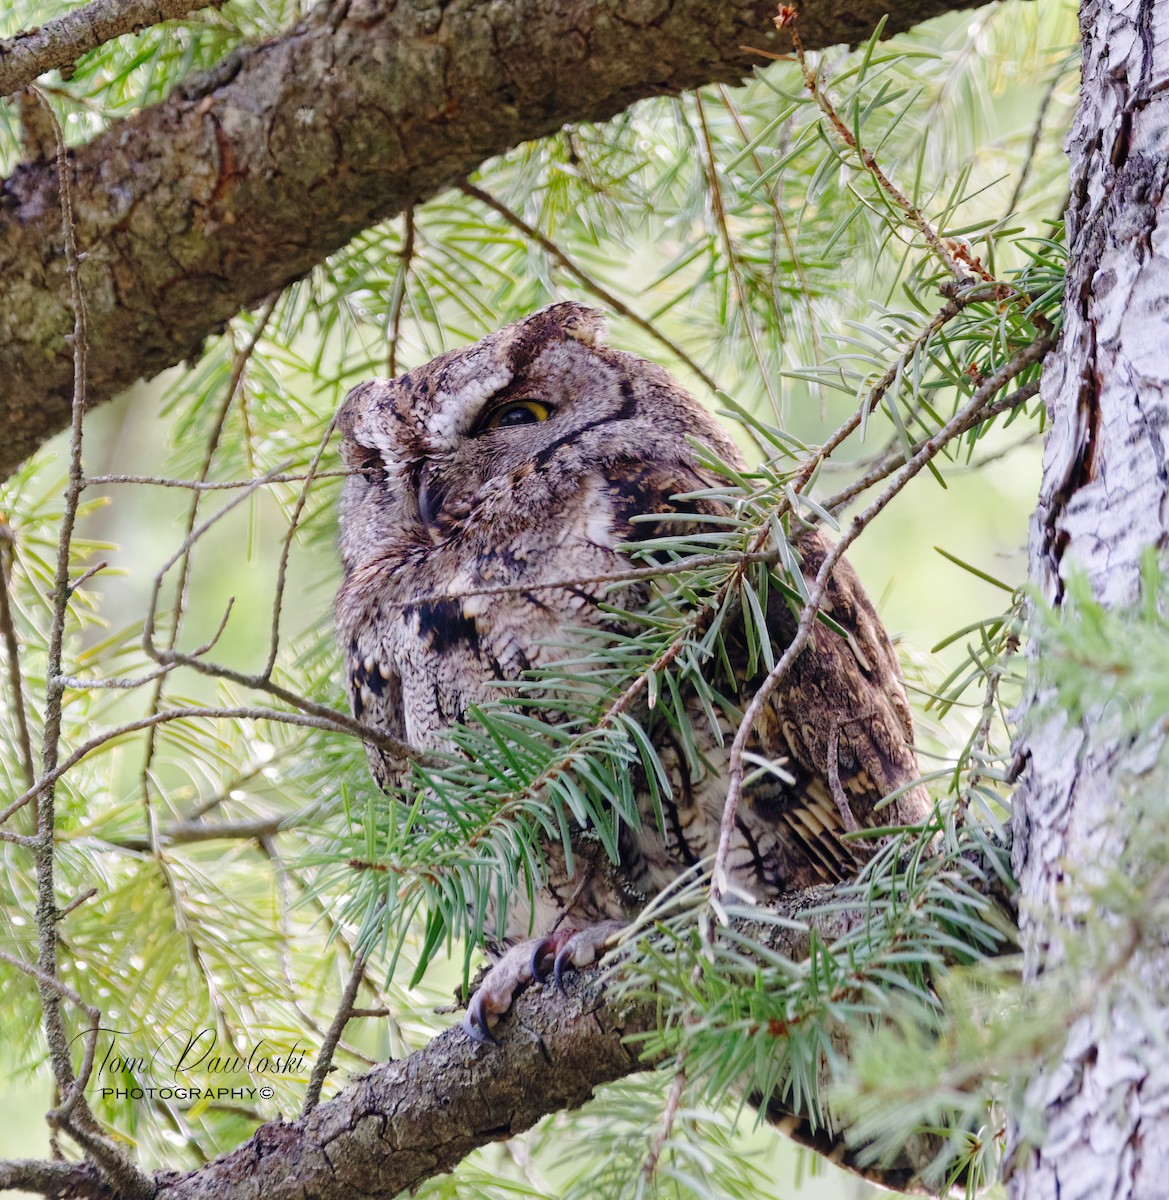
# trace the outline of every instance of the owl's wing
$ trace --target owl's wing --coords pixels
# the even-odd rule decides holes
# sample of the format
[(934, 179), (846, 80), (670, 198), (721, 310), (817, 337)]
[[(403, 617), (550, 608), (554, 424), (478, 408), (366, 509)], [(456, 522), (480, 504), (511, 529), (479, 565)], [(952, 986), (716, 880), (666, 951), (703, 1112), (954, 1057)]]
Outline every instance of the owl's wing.
[[(739, 828), (752, 853), (755, 874), (768, 889), (777, 892), (854, 879), (874, 844), (847, 836), (859, 829), (919, 823), (929, 814), (929, 801), (921, 785), (911, 786), (918, 776), (911, 715), (893, 649), (855, 573), (847, 563), (837, 565), (821, 607), (850, 635), (845, 637), (817, 621), (806, 646), (755, 723), (747, 749), (783, 765), (783, 775), (763, 775), (744, 788)], [(798, 621), (781, 593), (768, 595), (767, 621), (777, 655), (791, 643)], [(819, 533), (808, 533), (797, 542), (809, 577), (819, 571), (828, 548)], [(744, 707), (762, 682), (762, 673), (740, 684)], [(901, 787), (907, 790), (886, 806), (879, 803)]]
[[(817, 620), (808, 642), (757, 724), (752, 741), (769, 758), (785, 754), (796, 785), (787, 789), (785, 800), (769, 805), (775, 819), (785, 825), (788, 838), (805, 855), (810, 869), (805, 879), (793, 880), (791, 887), (854, 877), (865, 845), (842, 835), (857, 829), (923, 822), (929, 812), (929, 801), (921, 785), (911, 786), (920, 775), (914, 751), (911, 713), (893, 648), (853, 569), (843, 560), (834, 570), (821, 608), (851, 635), (847, 639)], [(790, 643), (797, 621), (783, 596), (774, 591), (769, 597), (767, 621), (778, 651)], [(828, 548), (820, 533), (810, 532), (797, 542), (809, 578), (818, 573)], [(879, 802), (902, 787), (908, 790), (878, 810)]]

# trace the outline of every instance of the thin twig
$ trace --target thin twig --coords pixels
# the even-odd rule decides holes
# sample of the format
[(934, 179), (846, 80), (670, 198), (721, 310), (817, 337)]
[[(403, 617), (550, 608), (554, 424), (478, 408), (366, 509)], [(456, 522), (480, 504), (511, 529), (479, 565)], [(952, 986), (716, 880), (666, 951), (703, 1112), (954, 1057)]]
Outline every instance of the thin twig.
[(568, 273), (611, 308), (642, 329), (688, 366), (713, 392), (718, 390), (716, 382), (680, 347), (660, 332), (654, 324), (635, 312), (586, 273), (563, 253), (556, 245), (492, 195), (464, 180), (458, 185), (463, 193), (479, 201), (499, 214), (506, 221), (540, 246)]
[(1005, 211), (996, 224), (1001, 226), (1012, 217), (1018, 206), (1032, 170), (1039, 148), (1047, 115), (1058, 88), (1069, 66), (1069, 62), (1078, 62), (1078, 56), (1066, 62), (1056, 71), (1044, 92), (1036, 115), (1028, 148), (1021, 168), (1017, 176), (1012, 194)]
[[(308, 810), (276, 816), (217, 822), (185, 821), (160, 828), (157, 841), (161, 847), (196, 844), (208, 841), (221, 840), (262, 842), (287, 829), (296, 827), (313, 810)], [(134, 838), (102, 839), (122, 849), (138, 852), (150, 852), (152, 848), (149, 840)]]
[[(228, 415), (247, 366), (273, 314), (279, 299), (279, 292), (269, 296), (260, 312), (251, 335), (244, 347), (235, 353), (224, 397), (214, 417), (199, 472), (199, 483), (204, 483), (210, 471)], [(152, 638), (161, 578), (177, 560), (181, 560), (171, 624), (167, 640), (167, 649), (173, 650), (179, 636), (186, 606), (191, 567), (190, 548), (194, 540), (191, 536), (197, 522), (201, 501), (201, 490), (195, 490), (188, 509), (185, 540), (177, 555), (169, 561), (156, 578), (144, 639), (148, 646)], [(149, 830), (153, 837), (155, 820), (150, 798), (150, 772), (156, 745), (156, 734), (152, 727), (146, 739), (140, 776), (140, 792)], [(152, 676), (156, 680), (150, 702), (150, 711), (157, 711), (161, 705), (165, 684), (165, 671)], [(229, 511), (238, 500), (229, 503), (223, 511)], [(247, 488), (245, 495), (249, 495), (254, 488)]]
[(96, 1040), (100, 1028), (101, 1014), (99, 1009), (87, 1003), (75, 990), (64, 983), (54, 974), (50, 974), (0, 949), (0, 959), (35, 980), (43, 990), (50, 990), (57, 996), (71, 1002), (88, 1016), (92, 1024), (84, 1031), (85, 1045), (82, 1068), (66, 1093), (62, 1102), (58, 1104), (51, 1115), (62, 1120), (67, 1119), (77, 1104), (92, 1073)]
[[(780, 230), (787, 246), (790, 260), (799, 284), (799, 294), (805, 305), (815, 359), (818, 364), (825, 358), (812, 298), (812, 287), (807, 277), (779, 197), (781, 175), (767, 181), (766, 193), (771, 203), (776, 225)], [(730, 116), (745, 146), (749, 146), (752, 140), (746, 129), (725, 85), (720, 83), (716, 86), (724, 107)], [(764, 175), (764, 168), (756, 152), (752, 149), (751, 157), (759, 176)], [(784, 135), (780, 142), (781, 148), (790, 136), (790, 120), (784, 125)]]
[(647, 1185), (652, 1185), (661, 1155), (672, 1132), (687, 1078), (685, 1070), (679, 1059), (674, 1076), (662, 1119), (643, 1166), (642, 1173)]
[[(258, 846), (272, 867), (280, 899), (277, 917), (279, 936), (279, 955), (281, 970), (292, 1007), (305, 1027), (320, 1039), (324, 1039), (326, 1031), (314, 1017), (303, 1008), (298, 998), (299, 987), (294, 979), (290, 949), (292, 934), (289, 921), (289, 912), (292, 906), (289, 893), (290, 873), (279, 853), (274, 834), (258, 838)], [(376, 1061), (342, 1041), (339, 1045), (364, 1065), (370, 1067), (376, 1065)], [(347, 953), (350, 949), (342, 937), (337, 941)], [(363, 975), (363, 982), (369, 985), (369, 980)], [(358, 1015), (355, 1009), (352, 1015)]]
[(765, 361), (751, 316), (751, 310), (732, 236), (729, 227), (716, 165), (717, 161), (700, 91), (695, 91), (694, 100), (702, 135), (701, 157), (709, 188), (714, 215), (723, 243), (738, 308), (751, 345), (757, 368), (767, 391), (773, 413), (777, 422), (782, 419), (779, 401), (771, 371)]
[(281, 615), (291, 546), (318, 466), (332, 436), (338, 416), (334, 413), (320, 439), (289, 520), (288, 528), (282, 542), (275, 583), (268, 656), (259, 677), (270, 682), (279, 649)]
[[(927, 245), (959, 285), (968, 282), (968, 274), (958, 264), (944, 240), (917, 206), (896, 187), (880, 166), (872, 152), (860, 145), (853, 133), (841, 119), (821, 85), (818, 77), (808, 64), (804, 48), (797, 27), (797, 14), (795, 8), (784, 4), (775, 20), (776, 27), (790, 34), (807, 90), (826, 117), (841, 140), (860, 160), (867, 171), (871, 174), (881, 190), (905, 215), (921, 234)], [(975, 269), (979, 267), (976, 261), (969, 264)]]
[(850, 417), (845, 420), (804, 466), (796, 477), (796, 486), (799, 491), (811, 478), (817, 466), (824, 461), (860, 426), (866, 415), (874, 412), (889, 389), (913, 357), (935, 334), (978, 296), (978, 289), (974, 288), (950, 298), (902, 350), (895, 360), (869, 390), (865, 400)]
[[(907, 457), (899, 447), (897, 453), (889, 457), (856, 480), (825, 500), (823, 507), (834, 514), (857, 496), (889, 476), (906, 461)], [(956, 436), (1005, 412), (1015, 410), (1039, 393), (1039, 380), (1033, 380), (991, 404), (973, 410), (967, 405), (961, 426), (956, 432)], [(908, 457), (915, 455), (926, 443), (926, 439), (915, 444), (911, 449)]]
[(730, 551), (703, 555), (692, 555), (670, 562), (603, 573), (512, 585), (496, 585), (470, 589), (461, 589), (456, 593), (423, 593), (386, 607), (408, 607), (476, 597), (526, 594), (541, 591), (579, 588), (597, 584), (624, 583), (649, 580), (664, 576), (687, 573), (711, 567), (759, 562), (775, 563), (777, 556), (773, 551)]
[(180, 560), (185, 561), (191, 547), (234, 508), (245, 501), (255, 489), (267, 482), (267, 477), (261, 476), (247, 489), (197, 527), (191, 529), (180, 546), (155, 574), (143, 635), (143, 648), (148, 656), (161, 665), (182, 664), (201, 674), (234, 682), (275, 696), (316, 720), (296, 722), (323, 728), (343, 729), (380, 747), (399, 759), (419, 758), (418, 751), (358, 721), (347, 714), (310, 700), (276, 683), (262, 675), (247, 674), (222, 665), (202, 661), (203, 647), (191, 654), (156, 646), (154, 640), (159, 596), (167, 572)]
[[(356, 962), (358, 952), (347, 938), (343, 925), (336, 920), (329, 906), (322, 901), (319, 891), (308, 882), (297, 872), (289, 869), (276, 852), (272, 839), (263, 839), (260, 846), (276, 866), (280, 876), (294, 883), (301, 892), (303, 902), (314, 908), (321, 923), (325, 926), (328, 941), (337, 945), (343, 950), (351, 965)], [(384, 995), (378, 984), (371, 978), (367, 969), (362, 970), (362, 984), (378, 1004), (375, 1009), (353, 1009), (353, 1016), (379, 1016), (385, 1018), (392, 1037), (396, 1038), (400, 1049), (404, 1042), (400, 1027), (390, 1008), (383, 1003)], [(363, 1062), (369, 1063), (367, 1057), (353, 1047), (340, 1043), (346, 1051)]]
[(396, 377), (402, 313), (406, 295), (408, 278), (415, 249), (415, 210), (413, 205), (405, 210), (403, 245), (398, 254), (399, 268), (395, 278), (388, 319), (387, 354), (387, 375), (392, 378)]
[(95, 750), (117, 738), (170, 721), (202, 718), (228, 720), (265, 720), (356, 736), (375, 745), (388, 743), (381, 747), (389, 753), (395, 753), (399, 743), (360, 723), (352, 722), (357, 728), (350, 728), (340, 720), (344, 714), (336, 713), (336, 720), (305, 713), (293, 713), (257, 707), (184, 707), (164, 710), (118, 726), (88, 740), (39, 778), (35, 784), (0, 812), (1, 825), (18, 810), (53, 787), (60, 777)]
[[(73, 215), (71, 186), (63, 133), (50, 104), (37, 88), (30, 88), (52, 123), (56, 145), (56, 161), (65, 263), (74, 318), (73, 345), (73, 382), (68, 477), (57, 549), (46, 673), (46, 698), (42, 748), (42, 778), (49, 781), (41, 790), (37, 810), (35, 860), (38, 951), (35, 972), (42, 1003), (42, 1020), (54, 1079), (63, 1102), (46, 1116), (49, 1123), (87, 1141), (95, 1157), (114, 1183), (138, 1197), (151, 1186), (126, 1155), (102, 1134), (82, 1091), (92, 1065), (92, 1045), (87, 1047), (82, 1077), (74, 1075), (68, 1038), (60, 1006), (62, 997), (74, 998), (57, 977), (58, 914), (55, 892), (55, 782), (57, 776), (64, 690), (54, 679), (61, 674), (65, 629), (72, 592), (69, 581), (72, 540), (82, 488), (82, 426), (86, 403), (87, 322), (79, 274), (79, 258)], [(96, 1014), (78, 996), (75, 1001)]]
[(364, 951), (359, 951), (356, 956), (338, 1008), (317, 1056), (307, 1086), (302, 1118), (308, 1115), (319, 1103), (323, 1084), (332, 1064), (332, 1058), (345, 1027), (353, 1014), (353, 1005), (363, 977), (365, 958)]
[[(35, 769), (20, 660), (19, 646), (10, 595), (10, 573), (9, 564), (15, 561), (15, 553), (7, 554), (8, 546), (14, 546), (14, 539), (9, 537), (0, 540), (0, 634), (4, 639), (7, 668), (17, 735), (17, 746), (26, 786), (31, 786), (35, 779)], [(10, 527), (5, 523), (0, 523), (0, 531), (10, 534)]]
[(81, 893), (59, 911), (59, 918), (62, 920), (82, 905), (99, 894), (97, 887), (92, 887)]
[(69, 583), (69, 589), (71, 593), (78, 591), (84, 584), (108, 567), (108, 561), (103, 560), (93, 564), (88, 568), (75, 580)]
[[(96, 476), (86, 476), (85, 487), (125, 484), (133, 484), (201, 491), (231, 490), (254, 487), (257, 482), (256, 478), (209, 482), (201, 480), (189, 480), (130, 474), (109, 474)], [(303, 482), (308, 476), (304, 474), (294, 474), (266, 473), (261, 480), (265, 485), (292, 482)], [(329, 478), (343, 478), (353, 475), (367, 473), (367, 468), (317, 471), (314, 476), (317, 480)]]

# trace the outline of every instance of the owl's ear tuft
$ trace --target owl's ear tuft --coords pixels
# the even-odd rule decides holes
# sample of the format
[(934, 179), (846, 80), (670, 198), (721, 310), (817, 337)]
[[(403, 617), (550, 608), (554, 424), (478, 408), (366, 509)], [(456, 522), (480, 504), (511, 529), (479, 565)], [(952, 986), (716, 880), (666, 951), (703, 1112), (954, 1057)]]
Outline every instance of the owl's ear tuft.
[(566, 336), (587, 346), (598, 346), (604, 343), (607, 324), (606, 316), (602, 311), (573, 301), (567, 301), (552, 305), (542, 311), (554, 317), (561, 332)]
[(346, 441), (357, 438), (359, 424), (369, 408), (377, 404), (388, 381), (381, 379), (374, 379), (362, 383), (350, 390), (337, 413), (336, 426), (342, 437)]

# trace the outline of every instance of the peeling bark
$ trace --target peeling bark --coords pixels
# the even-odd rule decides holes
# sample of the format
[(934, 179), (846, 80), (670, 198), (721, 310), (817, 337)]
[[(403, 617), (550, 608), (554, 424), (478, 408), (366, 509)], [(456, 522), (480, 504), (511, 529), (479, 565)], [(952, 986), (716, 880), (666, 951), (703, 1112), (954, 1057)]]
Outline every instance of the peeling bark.
[[(742, 51), (743, 44), (778, 50), (774, 0), (586, 0), (571, 4), (432, 0), (324, 0), (296, 27), (276, 39), (244, 47), (204, 77), (188, 79), (165, 102), (126, 119), (71, 155), (74, 200), (90, 324), (90, 401), (97, 404), (133, 382), (198, 354), (203, 340), (239, 311), (295, 280), (362, 230), (457, 182), (486, 158), (573, 121), (608, 118), (638, 99), (718, 81), (739, 82), (760, 59)], [(68, 421), (72, 355), (65, 338), (71, 328), (54, 165), (33, 162), (0, 187), (0, 478)], [(888, 9), (885, 0), (809, 0), (801, 6), (800, 32), (809, 47), (865, 38)], [(957, 6), (954, 0), (906, 0), (889, 19), (890, 34)]]
[[(1086, 0), (1080, 17), (1084, 42), (1082, 102), (1068, 143), (1071, 162), (1065, 333), (1046, 366), (1042, 391), (1052, 417), (1041, 494), (1030, 537), (1031, 580), (1058, 609), (1071, 571), (1085, 574), (1095, 597), (1108, 608), (1130, 606), (1138, 598), (1141, 557), (1151, 547), (1163, 552), (1169, 537), (1169, 471), (1164, 433), (1169, 419), (1169, 4), (1164, 0)], [(1060, 1062), (1035, 1076), (1027, 1093), (1027, 1109), (1046, 1126), (1041, 1145), (1022, 1148), (1010, 1179), (1010, 1195), (1018, 1200), (1164, 1197), (1169, 1179), (1169, 1013), (1163, 1005), (1151, 1011), (1112, 989), (1108, 1004), (1074, 1022)], [(1015, 855), (1028, 979), (1061, 965), (1092, 902), (1084, 887), (1127, 860), (1141, 839), (1131, 801), (1161, 753), (1164, 732), (1138, 744), (1109, 728), (1106, 712), (1093, 712), (1077, 724), (1061, 714), (1029, 724), (1024, 744), (1029, 766), (1016, 802)], [(1169, 949), (1146, 938), (1123, 970), (1162, 993), (1169, 974)], [(1042, 685), (1042, 662), (1032, 662), (1031, 711), (1049, 698)]]

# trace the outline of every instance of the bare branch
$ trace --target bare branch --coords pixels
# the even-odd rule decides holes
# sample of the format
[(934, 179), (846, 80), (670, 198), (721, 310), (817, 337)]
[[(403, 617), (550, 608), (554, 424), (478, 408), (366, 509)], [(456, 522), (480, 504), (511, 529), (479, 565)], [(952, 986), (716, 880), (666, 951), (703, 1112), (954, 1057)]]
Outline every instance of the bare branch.
[[(172, 846), (196, 844), (216, 840), (239, 841), (260, 841), (269, 838), (285, 829), (295, 827), (305, 814), (299, 813), (266, 818), (217, 822), (187, 821), (160, 828), (157, 833), (157, 845), (164, 849)], [(151, 841), (143, 838), (120, 838), (109, 843), (127, 850), (148, 853), (154, 850)]]
[[(202, 660), (201, 656), (209, 647), (202, 647), (188, 655), (169, 648), (159, 648), (154, 642), (159, 597), (166, 574), (177, 562), (187, 563), (190, 549), (212, 527), (268, 480), (266, 476), (259, 476), (251, 485), (203, 523), (190, 529), (179, 549), (167, 560), (155, 575), (143, 635), (143, 646), (147, 655), (162, 666), (184, 665), (202, 674), (231, 681), (275, 696), (304, 713), (305, 719), (291, 720), (291, 714), (277, 715), (275, 719), (321, 728), (345, 730), (401, 759), (423, 758), (416, 750), (383, 733), (365, 725), (344, 713), (313, 701), (275, 683), (263, 674), (253, 675)], [(137, 722), (123, 728), (151, 728), (148, 724)]]
[[(132, 484), (202, 491), (231, 490), (254, 487), (257, 480), (252, 478), (222, 481), (189, 480), (130, 474), (109, 474), (97, 476), (87, 476), (85, 486), (102, 486), (114, 484)], [(263, 476), (261, 482), (268, 484), (304, 481), (308, 476), (304, 474), (294, 474), (268, 473)], [(315, 472), (315, 479), (340, 478), (363, 473), (363, 469), (340, 469)]]
[(334, 431), (337, 419), (336, 413), (326, 426), (310, 464), (288, 524), (288, 528), (282, 541), (275, 585), (268, 656), (259, 678), (270, 682), (279, 649), (281, 613), (291, 546), (318, 467)]
[(97, 1036), (100, 1028), (101, 1014), (99, 1009), (83, 1000), (79, 993), (56, 977), (0, 949), (0, 959), (37, 982), (43, 996), (46, 991), (52, 992), (57, 998), (67, 1000), (83, 1011), (91, 1022), (84, 1032), (84, 1050), (82, 1066), (67, 1090), (58, 1089), (64, 1093), (59, 1103), (46, 1115), (51, 1126), (64, 1125), (67, 1129), (70, 1115), (81, 1104), (84, 1124), (92, 1124), (92, 1118), (86, 1120), (84, 1114), (88, 1111), (85, 1107), (84, 1092), (93, 1070)]
[(366, 957), (364, 951), (359, 951), (356, 955), (336, 1013), (318, 1053), (307, 1087), (301, 1116), (308, 1116), (319, 1103), (324, 1082), (332, 1066), (332, 1059), (345, 1027), (354, 1014), (354, 1002), (363, 979)]
[(14, 548), (15, 540), (12, 536), (10, 526), (0, 521), (0, 540), (0, 635), (3, 639), (17, 735), (17, 744), (26, 786), (31, 786), (35, 780), (35, 770), (20, 661), (19, 646), (10, 594), (11, 563), (15, 560)]
[(164, 21), (180, 19), (210, 5), (218, 8), (224, 0), (92, 0), (89, 4), (45, 24), (0, 41), (0, 96), (7, 96), (51, 70), (60, 69), (65, 75), (83, 54), (128, 33), (138, 34), (144, 29)]
[[(1009, 394), (990, 404), (983, 406), (965, 406), (962, 419), (952, 435), (957, 437), (976, 425), (983, 423), (1004, 412), (1013, 411), (1039, 393), (1039, 381), (1033, 380)], [(895, 452), (885, 457), (868, 472), (827, 499), (823, 505), (829, 512), (836, 513), (850, 501), (891, 474), (908, 460), (899, 444)], [(926, 445), (927, 439), (913, 445), (908, 458), (912, 458)]]
[(395, 278), (388, 319), (387, 348), (387, 373), (391, 378), (397, 375), (398, 353), (401, 331), (401, 320), (408, 280), (415, 249), (415, 210), (413, 206), (406, 209), (403, 244), (399, 254), (399, 268)]
[(648, 1185), (652, 1185), (663, 1150), (672, 1132), (687, 1079), (685, 1068), (679, 1058), (667, 1102), (659, 1128), (655, 1135), (641, 1172)]
[(117, 738), (170, 721), (201, 718), (231, 720), (265, 720), (357, 736), (376, 745), (383, 743), (387, 752), (394, 753), (398, 743), (359, 723), (343, 719), (344, 714), (336, 713), (334, 718), (255, 707), (185, 707), (164, 710), (118, 726), (88, 740), (39, 778), (35, 784), (0, 812), (0, 825), (21, 808), (47, 791), (68, 771), (95, 750)]
[[(25, 796), (37, 799), (34, 857), (36, 884), (37, 967), (33, 968), (9, 960), (33, 974), (38, 983), (42, 1006), (42, 1020), (54, 1079), (62, 1099), (56, 1110), (47, 1114), (48, 1123), (83, 1141), (108, 1178), (132, 1197), (143, 1197), (149, 1190), (144, 1177), (122, 1150), (102, 1133), (82, 1092), (93, 1064), (98, 1014), (57, 979), (58, 913), (55, 892), (55, 772), (59, 773), (58, 755), (61, 730), (63, 689), (57, 680), (61, 673), (65, 627), (72, 590), (69, 580), (72, 539), (82, 487), (82, 420), (87, 405), (86, 396), (88, 339), (85, 304), (81, 289), (67, 157), (62, 131), (49, 104), (36, 88), (31, 89), (52, 123), (56, 144), (60, 217), (74, 321), (72, 413), (68, 477), (56, 561), (46, 675), (46, 702), (42, 749), (43, 789), (31, 788)], [(87, 1042), (81, 1075), (74, 1075), (68, 1038), (60, 1008), (63, 996), (81, 1005), (93, 1020), (94, 1034)]]
[(709, 187), (712, 205), (732, 281), (739, 316), (747, 333), (759, 374), (764, 383), (775, 419), (781, 420), (781, 409), (772, 370), (765, 361), (752, 317), (752, 308), (745, 286), (740, 263), (729, 227), (716, 162), (716, 157), (701, 93), (695, 92), (694, 101), (702, 136), (701, 156)]
[[(300, 1200), (306, 1193), (330, 1200), (352, 1195), (389, 1198), (453, 1166), (476, 1147), (521, 1133), (542, 1116), (584, 1103), (598, 1086), (657, 1065), (639, 1057), (630, 1046), (658, 1026), (657, 1004), (606, 990), (600, 971), (568, 974), (565, 994), (552, 987), (526, 989), (495, 1030), (500, 1045), (488, 1048), (475, 1045), (457, 1025), (406, 1058), (381, 1065), (292, 1124), (278, 1122), (262, 1127), (248, 1143), (213, 1163), (182, 1177), (159, 1177), (158, 1200), (254, 1200)], [(788, 896), (767, 908), (775, 919), (750, 923), (749, 934), (776, 954), (797, 962), (807, 957), (812, 929), (828, 945), (866, 921), (865, 912), (838, 904), (848, 885), (841, 888), (821, 887)], [(997, 886), (995, 871), (987, 871), (988, 889)], [(853, 1151), (839, 1148), (847, 1164)]]
[(0, 1191), (18, 1191), (40, 1193), (47, 1197), (70, 1197), (76, 1200), (115, 1200), (113, 1190), (104, 1181), (96, 1168), (86, 1163), (64, 1161), (9, 1160), (0, 1162)]
[[(740, 49), (745, 40), (778, 50), (773, 0), (727, 5), (714, 0), (668, 5), (654, 18), (636, 16), (624, 0), (586, 0), (569, 6), (522, 0), (506, 5), (473, 5), (447, 21), (425, 0), (371, 0), (361, 5), (321, 2), (283, 35), (241, 48), (215, 70), (188, 80), (165, 101), (120, 123), (70, 154), (94, 325), (89, 401), (105, 400), (135, 380), (191, 357), (201, 342), (239, 312), (303, 275), (361, 231), (453, 185), (492, 155), (580, 120), (604, 120), (643, 96), (677, 93), (707, 82), (740, 81), (761, 58)], [(0, 475), (68, 421), (68, 362), (59, 342), (72, 320), (57, 296), (64, 289), (59, 231), (46, 215), (54, 211), (55, 175), (34, 163), (8, 181), (0, 222), (0, 308), (10, 318), (0, 348)], [(866, 38), (889, 6), (882, 0), (804, 0), (800, 21), (805, 44), (818, 47)], [(890, 34), (954, 7), (954, 0), (907, 0), (892, 13)], [(138, 236), (123, 237), (125, 214), (133, 211)], [(138, 281), (131, 292), (117, 283), (124, 278)]]
[[(153, 654), (152, 638), (159, 594), (163, 578), (177, 560), (180, 564), (171, 624), (167, 638), (167, 650), (173, 651), (178, 639), (186, 606), (191, 567), (190, 549), (201, 534), (261, 484), (271, 473), (254, 481), (244, 494), (227, 504), (224, 509), (196, 532), (196, 525), (202, 499), (201, 490), (193, 491), (187, 515), (186, 537), (180, 549), (156, 575), (144, 636), (146, 652), (164, 667), (150, 676), (154, 683), (150, 701), (150, 712), (159, 711), (165, 686), (165, 675), (173, 664)], [(199, 473), (199, 484), (204, 483), (210, 471), (231, 406), (239, 389), (246, 369), (272, 316), (279, 298), (275, 293), (268, 298), (256, 321), (250, 338), (234, 356), (225, 393), (213, 418)], [(153, 726), (147, 736), (140, 777), (140, 791), (150, 833), (154, 837), (154, 817), (150, 794), (150, 774), (156, 743), (156, 734)], [(218, 640), (218, 632), (206, 649)], [(228, 620), (225, 614), (220, 633)]]

